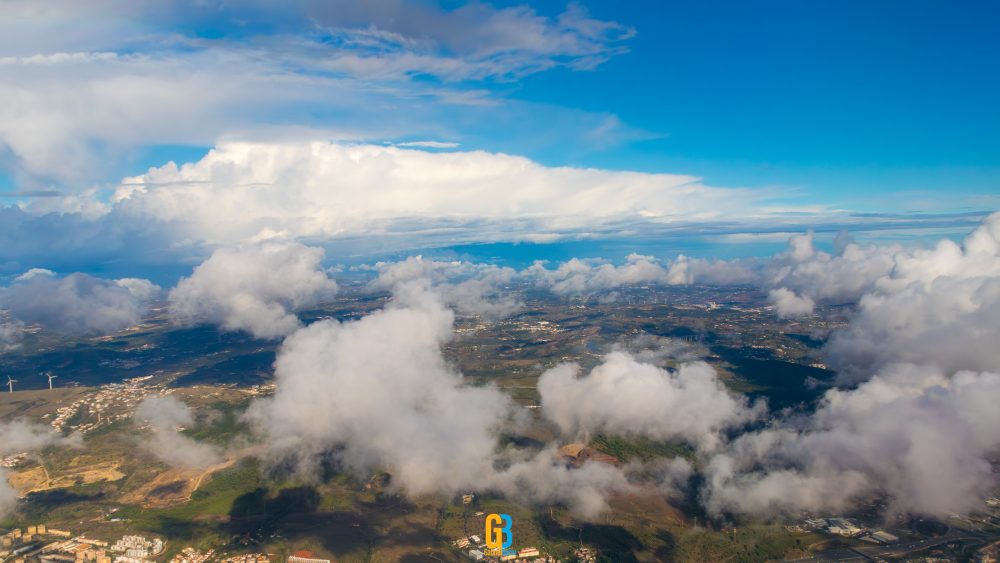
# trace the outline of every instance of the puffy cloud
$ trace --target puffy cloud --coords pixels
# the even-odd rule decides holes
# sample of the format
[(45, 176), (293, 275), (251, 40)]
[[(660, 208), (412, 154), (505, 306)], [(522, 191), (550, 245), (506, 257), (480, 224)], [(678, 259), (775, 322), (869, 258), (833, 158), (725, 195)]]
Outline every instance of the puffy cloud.
[(792, 291), (786, 288), (782, 287), (771, 291), (768, 293), (768, 302), (774, 305), (777, 313), (780, 318), (790, 318), (803, 316), (814, 313), (815, 303), (810, 297), (797, 295)]
[[(810, 232), (790, 237), (788, 250), (774, 257), (766, 264), (763, 283), (768, 287), (789, 289), (803, 299), (842, 303), (853, 303), (873, 288), (876, 281), (890, 273), (894, 265), (893, 257), (903, 250), (898, 245), (876, 246), (862, 246), (838, 236), (838, 253), (833, 255), (816, 249), (814, 245), (814, 234)], [(789, 293), (778, 296), (789, 302), (789, 306), (796, 309)], [(797, 308), (801, 310), (807, 308), (800, 302)]]
[[(16, 420), (11, 422), (0, 422), (0, 456), (4, 456), (18, 453), (35, 451), (56, 444), (74, 447), (80, 445), (81, 439), (77, 433), (66, 438), (54, 432), (51, 427), (22, 420)], [(8, 483), (5, 470), (0, 467), (0, 518), (7, 516), (15, 508), (17, 501), (17, 492)]]
[(669, 371), (648, 363), (641, 363), (624, 351), (616, 351), (605, 356), (603, 362), (582, 378), (577, 364), (561, 364), (543, 373), (538, 382), (544, 416), (555, 423), (563, 433), (572, 436), (582, 432), (604, 432), (621, 435), (638, 435), (660, 440), (678, 439), (710, 449), (718, 445), (721, 431), (752, 421), (761, 414), (763, 405), (749, 406), (745, 400), (728, 392), (711, 366), (703, 362), (685, 363), (676, 370)]
[(698, 258), (690, 258), (680, 254), (670, 265), (665, 282), (670, 285), (688, 285), (696, 283), (714, 285), (736, 285), (752, 283), (758, 280), (759, 276), (754, 267), (756, 263), (752, 260), (739, 261), (713, 260)]
[(533, 279), (537, 285), (547, 288), (557, 294), (573, 296), (590, 295), (629, 285), (644, 284), (677, 285), (703, 284), (718, 285), (735, 285), (760, 283), (761, 275), (754, 260), (710, 260), (679, 255), (676, 260), (664, 264), (652, 256), (646, 256), (633, 253), (627, 257), (625, 263), (618, 266), (598, 260), (573, 258), (552, 269), (547, 269), (544, 263), (538, 262), (520, 273), (527, 279)]
[(637, 489), (629, 481), (624, 472), (618, 468), (603, 463), (586, 463), (579, 467), (568, 467), (564, 460), (560, 459), (553, 445), (544, 450), (510, 464), (502, 470), (485, 473), (478, 489), (495, 490), (510, 498), (529, 504), (542, 504), (565, 503), (581, 518), (592, 518), (607, 510), (607, 497), (614, 492), (630, 492)]
[(992, 404), (1000, 394), (1000, 374), (962, 371), (950, 378), (936, 368), (897, 364), (853, 390), (830, 390), (816, 413), (796, 426), (791, 422), (742, 436), (707, 462), (704, 501), (711, 512), (731, 511), (758, 514), (767, 512), (840, 510), (856, 502), (859, 497), (885, 493), (891, 499), (891, 512), (937, 515), (965, 512), (980, 505), (982, 496), (994, 483), (987, 454), (1000, 445), (1000, 416)]
[(705, 502), (710, 510), (753, 513), (806, 510), (840, 510), (863, 498), (883, 493), (891, 499), (893, 512), (941, 515), (974, 509), (994, 482), (986, 456), (1000, 445), (999, 419), (989, 404), (1000, 397), (1000, 358), (995, 349), (1000, 323), (1000, 214), (992, 214), (960, 244), (945, 239), (932, 248), (861, 247), (841, 238), (838, 257), (815, 251), (810, 234), (792, 238), (789, 251), (775, 258), (769, 265), (780, 272), (774, 279), (807, 292), (801, 299), (785, 287), (771, 292), (772, 299), (786, 315), (803, 299), (860, 300), (847, 326), (834, 332), (824, 352), (843, 381), (864, 382), (855, 389), (829, 390), (821, 407), (812, 416), (786, 420), (768, 429), (743, 435), (706, 463)]
[(371, 289), (396, 290), (403, 284), (422, 284), (441, 296), (447, 304), (461, 314), (500, 317), (510, 315), (523, 305), (512, 296), (503, 291), (503, 286), (509, 284), (517, 274), (513, 269), (456, 261), (448, 262), (428, 260), (419, 255), (409, 257), (405, 260), (391, 263), (381, 262), (375, 264), (374, 268), (380, 275), (368, 285)]
[(453, 313), (442, 306), (434, 295), (415, 293), (404, 298), (411, 306), (395, 305), (354, 322), (318, 321), (287, 337), (274, 364), (277, 388), (274, 398), (255, 404), (250, 413), (275, 449), (315, 462), (317, 454), (343, 444), (341, 458), (345, 465), (359, 471), (381, 465), (391, 472), (396, 486), (413, 495), (442, 491), (452, 492), (477, 486), (481, 476), (490, 473), (496, 441), (494, 433), (507, 416), (511, 400), (494, 388), (463, 387), (461, 376), (445, 362), (439, 347), (451, 337)]
[(141, 446), (161, 460), (171, 465), (187, 468), (203, 468), (219, 461), (220, 455), (212, 446), (198, 442), (180, 433), (181, 429), (192, 426), (195, 420), (190, 408), (174, 396), (147, 397), (136, 407), (135, 418), (148, 424), (151, 432), (151, 439), (141, 441)]
[(278, 338), (294, 331), (302, 325), (294, 312), (301, 308), (313, 305), (336, 294), (338, 284), (321, 268), (324, 250), (288, 242), (266, 242), (261, 244), (219, 249), (195, 269), (190, 277), (183, 278), (169, 294), (169, 311), (175, 321), (186, 324), (213, 323), (228, 331), (245, 331), (259, 338)]
[(391, 485), (408, 496), (435, 493), (451, 494), (465, 490), (491, 490), (529, 501), (565, 502), (587, 516), (603, 508), (606, 494), (629, 487), (625, 476), (613, 467), (566, 468), (550, 448), (534, 454), (501, 451), (498, 436), (504, 424), (517, 424), (518, 416), (511, 399), (494, 387), (470, 387), (445, 360), (440, 348), (453, 334), (453, 313), (442, 304), (440, 296), (424, 291), (419, 285), (403, 284), (389, 307), (355, 321), (340, 323), (333, 320), (318, 321), (290, 335), (282, 345), (275, 364), (277, 387), (275, 395), (252, 404), (247, 416), (268, 445), (268, 460), (293, 460), (300, 471), (308, 474), (331, 452), (345, 467), (362, 474), (380, 467), (392, 475)]
[(862, 379), (890, 362), (933, 363), (949, 372), (960, 370), (1000, 370), (1000, 352), (995, 345), (1000, 316), (1000, 212), (989, 217), (959, 245), (945, 239), (932, 248), (901, 251), (893, 255), (893, 267), (891, 273), (877, 280), (873, 289), (860, 300), (857, 311), (847, 328), (833, 334), (826, 350), (829, 362), (847, 379)]
[(142, 302), (150, 302), (159, 298), (162, 291), (160, 287), (146, 279), (138, 278), (121, 278), (116, 281), (117, 285), (126, 289), (136, 299)]
[(113, 332), (138, 324), (148, 309), (150, 302), (158, 296), (159, 288), (146, 280), (130, 278), (115, 281), (102, 279), (76, 272), (61, 279), (44, 270), (35, 269), (19, 277), (7, 288), (0, 290), (0, 304), (8, 309), (13, 317), (26, 323), (38, 324), (47, 329), (70, 335), (91, 335)]
[(560, 265), (554, 270), (547, 270), (542, 263), (536, 263), (524, 272), (527, 277), (536, 279), (536, 283), (560, 295), (584, 295), (616, 288), (623, 285), (660, 282), (667, 273), (654, 258), (632, 253), (627, 258), (625, 264), (619, 266), (574, 258)]

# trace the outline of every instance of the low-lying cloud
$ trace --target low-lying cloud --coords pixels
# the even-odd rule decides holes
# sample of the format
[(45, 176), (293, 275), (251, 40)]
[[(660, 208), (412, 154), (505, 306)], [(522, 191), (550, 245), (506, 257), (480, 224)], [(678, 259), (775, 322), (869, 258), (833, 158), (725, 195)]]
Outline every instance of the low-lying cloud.
[(497, 318), (507, 316), (515, 312), (524, 305), (503, 288), (517, 277), (517, 272), (510, 268), (459, 261), (446, 262), (425, 259), (419, 255), (397, 262), (379, 262), (373, 266), (379, 276), (368, 285), (373, 290), (398, 290), (404, 284), (420, 284), (440, 295), (444, 302), (461, 314), (483, 316)]
[(813, 313), (815, 306), (813, 299), (807, 296), (799, 296), (795, 292), (783, 287), (769, 291), (767, 301), (773, 305), (779, 318), (792, 318), (799, 317)]
[(543, 373), (537, 383), (544, 416), (556, 424), (566, 436), (576, 437), (605, 432), (617, 435), (646, 437), (661, 441), (681, 440), (708, 450), (718, 445), (722, 431), (750, 422), (762, 414), (764, 405), (750, 406), (744, 398), (731, 394), (720, 381), (714, 369), (704, 362), (684, 363), (675, 370), (667, 370), (648, 363), (641, 363), (624, 351), (614, 351), (604, 357), (602, 363), (582, 377), (580, 365), (569, 363), (561, 364)]
[(0, 289), (0, 305), (8, 310), (11, 316), (24, 323), (37, 324), (46, 329), (69, 335), (96, 335), (119, 331), (139, 323), (148, 310), (150, 303), (159, 296), (160, 289), (147, 280), (132, 278), (116, 280), (107, 280), (80, 273), (75, 273), (61, 278), (46, 270), (34, 269), (19, 277), (7, 288)]
[[(52, 445), (62, 445), (70, 447), (80, 446), (82, 439), (77, 433), (66, 438), (56, 433), (51, 427), (22, 420), (16, 420), (9, 422), (0, 422), (0, 457), (21, 453), (31, 453)], [(17, 491), (8, 483), (6, 470), (0, 467), (0, 518), (6, 517), (15, 509), (18, 498)]]
[(337, 292), (338, 286), (322, 267), (324, 250), (292, 242), (266, 242), (258, 244), (219, 249), (195, 269), (189, 277), (183, 278), (169, 294), (169, 310), (173, 321), (184, 324), (212, 323), (227, 331), (245, 331), (259, 338), (277, 338), (290, 334), (302, 325), (295, 311), (330, 298)]
[(275, 364), (277, 389), (274, 397), (253, 404), (247, 416), (269, 447), (269, 459), (291, 460), (302, 474), (315, 473), (321, 460), (332, 454), (345, 467), (361, 476), (379, 467), (392, 474), (392, 488), (407, 495), (450, 494), (470, 490), (491, 490), (514, 496), (565, 502), (588, 516), (602, 509), (607, 492), (629, 487), (625, 476), (612, 467), (569, 470), (551, 448), (525, 457), (523, 453), (503, 451), (498, 436), (503, 425), (516, 425), (523, 413), (508, 396), (493, 387), (468, 386), (459, 372), (445, 361), (440, 347), (452, 337), (454, 313), (443, 305), (439, 295), (425, 291), (420, 284), (403, 284), (388, 307), (354, 322), (319, 321), (292, 334), (284, 341)]
[(853, 380), (863, 379), (883, 366), (896, 362), (936, 365), (949, 373), (960, 370), (993, 371), (1000, 369), (1000, 350), (996, 345), (1000, 323), (1000, 212), (989, 217), (960, 244), (944, 239), (932, 248), (901, 251), (895, 254), (891, 273), (877, 280), (873, 289), (860, 299), (857, 310), (848, 327), (833, 334), (826, 350), (831, 365), (838, 369), (842, 377)]
[(1000, 374), (962, 371), (950, 377), (936, 368), (897, 363), (854, 390), (830, 390), (820, 408), (810, 418), (743, 435), (707, 461), (703, 501), (713, 513), (728, 511), (751, 514), (809, 511), (840, 511), (872, 495), (888, 495), (890, 513), (944, 515), (964, 512), (981, 506), (983, 496), (996, 484), (986, 455), (1000, 446), (1000, 415), (993, 404), (1000, 395)]
[(194, 415), (189, 407), (177, 398), (171, 396), (147, 397), (136, 407), (135, 419), (149, 425), (151, 435), (149, 439), (140, 441), (141, 446), (162, 461), (170, 465), (185, 468), (203, 468), (219, 461), (222, 457), (212, 446), (196, 441), (181, 433), (182, 429), (191, 427), (195, 422)]

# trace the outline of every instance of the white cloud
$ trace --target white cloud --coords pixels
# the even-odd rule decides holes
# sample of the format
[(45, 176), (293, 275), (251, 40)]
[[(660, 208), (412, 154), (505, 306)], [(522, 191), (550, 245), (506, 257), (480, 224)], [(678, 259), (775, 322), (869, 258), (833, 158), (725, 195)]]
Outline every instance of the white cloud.
[(658, 440), (678, 439), (708, 449), (718, 446), (721, 432), (753, 420), (761, 414), (763, 405), (750, 407), (745, 400), (728, 392), (712, 367), (703, 362), (685, 363), (675, 370), (666, 370), (651, 364), (639, 362), (626, 352), (616, 351), (605, 356), (602, 362), (585, 376), (580, 376), (580, 365), (562, 364), (543, 373), (538, 382), (544, 416), (555, 423), (563, 433), (571, 437), (603, 432), (620, 435), (643, 436)]
[(255, 245), (218, 249), (192, 272), (190, 277), (183, 278), (169, 294), (169, 311), (174, 321), (185, 324), (213, 323), (228, 331), (245, 331), (259, 338), (278, 338), (291, 333), (302, 326), (294, 311), (317, 303), (336, 294), (338, 284), (321, 268), (324, 250), (287, 242), (265, 242)]
[[(620, 43), (632, 37), (634, 31), (626, 26), (592, 18), (579, 6), (571, 6), (556, 18), (543, 17), (527, 6), (497, 8), (481, 3), (470, 3), (452, 10), (443, 10), (430, 5), (411, 2), (384, 2), (361, 5), (336, 4), (316, 9), (311, 15), (340, 44), (351, 48), (333, 53), (323, 66), (357, 75), (385, 78), (415, 75), (433, 75), (447, 81), (493, 78), (509, 79), (559, 66), (589, 70), (624, 50)], [(361, 22), (368, 24), (362, 28), (355, 25)]]
[[(857, 389), (829, 390), (820, 408), (813, 415), (789, 417), (772, 423), (771, 427), (743, 435), (702, 458), (706, 480), (702, 501), (711, 512), (767, 513), (809, 511), (841, 511), (875, 495), (887, 495), (891, 500), (890, 512), (941, 515), (972, 510), (995, 482), (986, 457), (1000, 445), (1000, 433), (995, 410), (988, 406), (1000, 396), (1000, 360), (994, 345), (1000, 325), (1000, 212), (989, 217), (959, 245), (945, 239), (932, 248), (858, 245), (841, 234), (835, 242), (836, 255), (816, 250), (811, 232), (791, 237), (788, 250), (764, 262), (735, 261), (730, 264), (746, 266), (783, 318), (811, 313), (817, 301), (858, 304), (846, 327), (834, 332), (824, 352), (842, 380), (862, 383)], [(643, 420), (629, 424), (634, 428), (657, 421), (657, 416), (619, 407), (614, 414), (637, 412)], [(684, 283), (699, 283), (698, 275), (683, 278)], [(600, 421), (592, 415), (581, 420)]]
[(853, 303), (872, 288), (877, 280), (889, 274), (893, 267), (893, 257), (904, 250), (897, 245), (877, 246), (862, 246), (842, 239), (837, 254), (832, 255), (816, 249), (813, 241), (814, 237), (811, 231), (807, 233), (790, 237), (788, 250), (772, 258), (765, 268), (764, 283), (771, 287), (788, 289), (805, 299), (841, 303)]
[(560, 295), (585, 295), (616, 288), (623, 285), (660, 282), (666, 275), (666, 270), (652, 257), (635, 254), (631, 254), (621, 266), (589, 260), (573, 259), (561, 264), (554, 270), (546, 269), (543, 263), (536, 263), (523, 273), (529, 278), (535, 278), (538, 284)]
[(503, 286), (511, 282), (517, 274), (513, 269), (458, 261), (448, 262), (429, 260), (417, 255), (395, 263), (378, 262), (373, 268), (380, 273), (369, 285), (370, 289), (391, 290), (397, 293), (403, 290), (404, 285), (415, 284), (440, 295), (444, 302), (461, 314), (500, 317), (510, 315), (523, 305), (503, 290)]
[(19, 277), (7, 288), (0, 289), (0, 305), (6, 307), (14, 318), (28, 324), (38, 324), (47, 329), (70, 335), (93, 335), (114, 332), (138, 324), (148, 309), (150, 302), (158, 296), (159, 288), (147, 280), (134, 279), (106, 280), (79, 273), (75, 273), (62, 278), (55, 277), (51, 272), (35, 269)]
[(41, 268), (32, 268), (27, 271), (15, 277), (13, 281), (26, 281), (38, 276), (45, 276), (52, 277), (56, 276), (55, 272), (47, 269)]
[(203, 468), (219, 461), (222, 456), (210, 445), (198, 442), (180, 433), (181, 429), (190, 428), (195, 422), (194, 416), (190, 408), (178, 399), (169, 395), (159, 397), (147, 397), (137, 407), (134, 417), (150, 426), (151, 438), (140, 442), (141, 446), (152, 453), (161, 460), (171, 465), (187, 468)]
[(386, 235), (433, 236), (445, 226), (450, 240), (492, 240), (505, 238), (504, 231), (574, 232), (580, 229), (614, 228), (617, 223), (640, 220), (655, 222), (710, 220), (746, 211), (747, 205), (761, 195), (747, 190), (706, 187), (690, 176), (546, 167), (525, 158), (479, 151), (434, 153), (395, 147), (325, 143), (295, 143), (275, 144), (232, 142), (219, 145), (199, 162), (178, 167), (171, 164), (125, 180), (115, 196), (115, 209), (121, 216), (172, 224), (177, 238), (221, 243), (246, 241), (265, 229), (288, 232), (293, 237), (331, 238), (352, 235)]
[(820, 409), (800, 427), (789, 424), (743, 435), (707, 462), (705, 504), (711, 512), (730, 511), (753, 513), (843, 510), (863, 498), (882, 493), (890, 497), (890, 512), (942, 516), (977, 508), (994, 481), (986, 455), (1000, 445), (1000, 419), (992, 403), (1000, 394), (1000, 374), (960, 372), (950, 378), (935, 368), (896, 364), (854, 390), (829, 390)]
[(407, 148), (407, 147), (414, 148), (427, 148), (442, 149), (459, 148), (460, 143), (453, 142), (431, 141), (412, 141), (410, 142), (403, 142), (394, 144), (397, 146)]
[(770, 291), (767, 299), (775, 308), (777, 313), (780, 318), (792, 318), (812, 314), (815, 307), (815, 303), (812, 298), (805, 296), (800, 296), (786, 288), (782, 287)]
[(834, 333), (826, 350), (830, 364), (836, 367), (844, 378), (862, 379), (882, 366), (898, 361), (937, 365), (949, 372), (960, 370), (1000, 370), (1000, 352), (994, 344), (1000, 322), (1000, 213), (994, 213), (960, 245), (944, 239), (931, 249), (902, 250), (892, 255), (892, 271), (875, 282), (873, 289), (861, 298), (857, 311), (846, 329)]
[(253, 404), (247, 415), (269, 448), (265, 458), (276, 465), (291, 459), (305, 475), (316, 470), (320, 461), (331, 454), (345, 467), (365, 476), (378, 467), (392, 474), (391, 487), (407, 495), (450, 494), (469, 490), (494, 491), (529, 502), (564, 502), (587, 517), (601, 510), (608, 492), (630, 488), (624, 475), (614, 467), (589, 465), (577, 470), (567, 468), (551, 447), (536, 453), (503, 451), (499, 445), (499, 432), (507, 425), (517, 426), (518, 413), (509, 397), (493, 387), (472, 387), (445, 361), (440, 347), (453, 335), (453, 313), (442, 305), (438, 295), (421, 291), (419, 287), (407, 283), (387, 308), (353, 322), (319, 321), (290, 335), (281, 346), (276, 363), (276, 395)]
[(699, 258), (690, 258), (680, 254), (670, 265), (665, 282), (670, 285), (688, 285), (696, 283), (714, 285), (732, 285), (749, 284), (757, 281), (759, 276), (754, 270), (755, 262), (751, 260), (736, 261), (714, 260)]
[[(507, 105), (502, 95), (490, 95), (484, 85), (472, 86), (469, 81), (506, 81), (559, 66), (588, 70), (622, 51), (633, 30), (615, 23), (593, 19), (574, 6), (555, 18), (539, 15), (526, 5), (499, 9), (479, 2), (447, 11), (422, 2), (347, 3), (273, 2), (234, 5), (167, 0), (137, 3), (115, 0), (87, 3), (58, 1), (45, 3), (11, 0), (4, 3), (4, 17), (0, 22), (0, 66), (6, 79), (0, 86), (0, 147), (11, 154), (5, 163), (27, 183), (47, 187), (53, 181), (75, 190), (82, 183), (109, 179), (105, 174), (139, 148), (159, 144), (210, 145), (219, 139), (277, 127), (326, 130), (323, 138), (459, 137), (439, 120), (446, 108), (461, 105)], [(209, 27), (217, 37), (207, 40), (198, 32)]]
[(510, 400), (494, 388), (463, 387), (460, 375), (446, 364), (439, 347), (451, 337), (453, 315), (430, 294), (408, 295), (409, 306), (393, 306), (348, 324), (323, 319), (287, 337), (275, 363), (277, 391), (273, 398), (253, 405), (251, 417), (278, 453), (301, 458), (307, 467), (318, 460), (318, 454), (343, 444), (340, 456), (345, 466), (361, 472), (380, 465), (392, 473), (394, 485), (409, 494), (418, 495), (439, 491), (452, 492), (476, 487), (482, 475), (490, 473), (496, 440), (494, 432), (507, 416)]
[[(30, 453), (54, 444), (73, 447), (79, 446), (82, 441), (80, 435), (74, 434), (68, 437), (61, 436), (53, 431), (51, 427), (22, 420), (16, 420), (8, 422), (0, 422), (0, 457), (23, 452)], [(6, 517), (15, 508), (18, 498), (17, 493), (7, 480), (6, 470), (0, 468), (0, 518)]]

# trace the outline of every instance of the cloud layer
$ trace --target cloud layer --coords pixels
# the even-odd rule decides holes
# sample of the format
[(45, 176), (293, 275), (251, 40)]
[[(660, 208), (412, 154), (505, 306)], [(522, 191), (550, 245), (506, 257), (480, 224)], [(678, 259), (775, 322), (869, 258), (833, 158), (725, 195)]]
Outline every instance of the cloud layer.
[(243, 241), (269, 233), (283, 233), (295, 237), (335, 237), (350, 234), (387, 234), (402, 229), (412, 234), (450, 223), (455, 227), (480, 229), (476, 241), (509, 236), (489, 233), (515, 226), (519, 237), (612, 225), (624, 221), (706, 221), (745, 211), (748, 201), (761, 196), (746, 190), (710, 188), (690, 176), (546, 167), (525, 158), (481, 151), (437, 153), (396, 147), (326, 143), (227, 143), (220, 144), (200, 161), (180, 167), (171, 164), (151, 170), (145, 175), (125, 179), (114, 199), (122, 214), (173, 224), (185, 238), (221, 242)]
[[(168, 144), (210, 145), (220, 138), (289, 135), (346, 139), (455, 134), (437, 119), (460, 110), (480, 115), (509, 107), (502, 94), (490, 94), (487, 83), (504, 82), (557, 67), (588, 71), (623, 51), (634, 30), (614, 22), (596, 19), (575, 5), (550, 18), (524, 6), (496, 8), (481, 2), (447, 10), (424, 2), (259, 2), (236, 5), (175, 0), (157, 0), (140, 5), (120, 0), (106, 0), (93, 4), (58, 1), (45, 4), (16, 0), (4, 3), (5, 18), (0, 24), (0, 68), (7, 79), (0, 87), (0, 160), (27, 184), (48, 187), (53, 183), (77, 192), (81, 181), (107, 180), (108, 163), (125, 160), (143, 147)], [(587, 117), (589, 128), (608, 120), (607, 114)]]

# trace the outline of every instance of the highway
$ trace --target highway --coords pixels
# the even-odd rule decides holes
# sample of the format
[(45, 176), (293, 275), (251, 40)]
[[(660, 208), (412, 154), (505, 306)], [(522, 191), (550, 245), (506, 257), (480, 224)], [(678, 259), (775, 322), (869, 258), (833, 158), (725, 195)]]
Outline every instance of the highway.
[(887, 558), (899, 558), (920, 551), (954, 542), (975, 541), (987, 541), (988, 537), (952, 528), (942, 536), (920, 540), (886, 545), (880, 545), (838, 548), (818, 553), (810, 557), (792, 560), (788, 560), (789, 563), (826, 562), (836, 561), (840, 562), (861, 561), (878, 561)]

